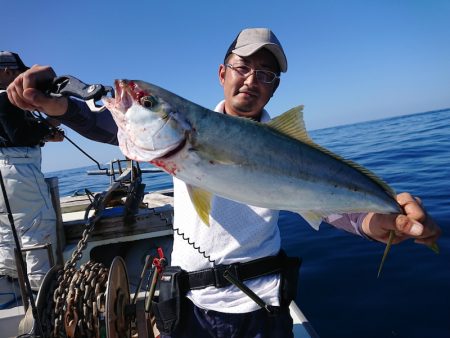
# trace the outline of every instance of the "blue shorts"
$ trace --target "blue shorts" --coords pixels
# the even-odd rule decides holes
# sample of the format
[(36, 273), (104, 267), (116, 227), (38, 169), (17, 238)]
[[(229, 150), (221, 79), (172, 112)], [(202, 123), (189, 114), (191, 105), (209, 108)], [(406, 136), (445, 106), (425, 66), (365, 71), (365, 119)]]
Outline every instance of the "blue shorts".
[(266, 310), (262, 309), (247, 313), (235, 314), (225, 313), (202, 309), (196, 306), (187, 298), (181, 316), (182, 319), (176, 331), (169, 336), (161, 334), (161, 338), (230, 338), (286, 338), (293, 337), (293, 321), (290, 315), (288, 307), (284, 307), (276, 314), (268, 314)]

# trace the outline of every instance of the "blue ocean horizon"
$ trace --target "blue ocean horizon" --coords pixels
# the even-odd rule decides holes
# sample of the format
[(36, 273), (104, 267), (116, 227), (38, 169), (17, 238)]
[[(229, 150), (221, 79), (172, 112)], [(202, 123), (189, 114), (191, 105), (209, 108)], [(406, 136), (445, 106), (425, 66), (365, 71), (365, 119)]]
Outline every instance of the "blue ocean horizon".
[[(321, 337), (379, 338), (386, 337), (450, 337), (450, 211), (450, 108), (434, 111), (400, 116), (379, 120), (317, 130), (309, 132), (314, 141), (343, 157), (363, 165), (385, 181), (397, 192), (407, 191), (421, 198), (428, 212), (442, 228), (443, 234), (439, 242), (440, 254), (436, 254), (426, 247), (409, 240), (392, 247), (381, 275), (377, 280), (377, 271), (385, 245), (343, 232), (323, 223), (319, 231), (315, 231), (296, 214), (282, 211), (279, 222), (284, 249), (291, 255), (302, 257), (297, 303)], [(105, 176), (87, 176), (86, 170), (96, 170), (96, 166), (85, 167), (46, 173), (46, 177), (59, 177), (60, 196), (67, 196), (87, 188), (91, 191), (101, 191), (107, 188), (110, 179)], [(164, 173), (143, 174), (147, 192), (172, 187), (171, 177)]]

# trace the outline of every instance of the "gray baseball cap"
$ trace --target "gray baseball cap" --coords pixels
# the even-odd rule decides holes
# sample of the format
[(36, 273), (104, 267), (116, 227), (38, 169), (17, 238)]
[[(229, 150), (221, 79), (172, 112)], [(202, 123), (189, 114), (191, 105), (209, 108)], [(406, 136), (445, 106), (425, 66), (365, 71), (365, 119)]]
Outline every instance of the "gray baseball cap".
[(287, 60), (280, 42), (272, 31), (267, 28), (248, 28), (241, 31), (228, 49), (224, 59), (225, 59), (232, 53), (242, 57), (250, 56), (262, 48), (268, 49), (275, 57), (279, 65), (281, 72), (287, 72)]
[(22, 70), (25, 70), (29, 68), (23, 63), (18, 54), (8, 51), (0, 51), (0, 69)]

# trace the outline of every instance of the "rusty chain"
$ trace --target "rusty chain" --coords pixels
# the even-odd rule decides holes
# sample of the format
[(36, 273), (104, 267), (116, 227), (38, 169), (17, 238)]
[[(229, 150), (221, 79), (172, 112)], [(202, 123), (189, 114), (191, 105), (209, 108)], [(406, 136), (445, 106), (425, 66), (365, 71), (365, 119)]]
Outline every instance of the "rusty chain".
[[(97, 221), (101, 218), (105, 205), (106, 193), (101, 193), (94, 196), (93, 200), (85, 212), (85, 228), (75, 250), (74, 250), (70, 259), (65, 263), (64, 268), (58, 271), (57, 284), (58, 285), (53, 294), (53, 306), (54, 310), (52, 314), (53, 330), (52, 337), (101, 337), (103, 329), (99, 326), (99, 322), (104, 322), (103, 314), (104, 310), (104, 303), (108, 270), (103, 264), (90, 261), (80, 267), (80, 271), (76, 269), (77, 262), (81, 259), (89, 237), (93, 230)], [(94, 215), (89, 217), (90, 210), (94, 210)]]
[[(108, 190), (94, 196), (86, 210), (84, 218), (85, 226), (81, 238), (71, 256), (62, 269), (57, 272), (56, 285), (52, 287), (53, 293), (48, 293), (54, 297), (49, 300), (45, 309), (48, 319), (45, 326), (45, 336), (57, 338), (88, 337), (106, 337), (105, 318), (105, 295), (109, 269), (102, 264), (89, 261), (83, 265), (77, 270), (77, 263), (82, 257), (90, 235), (94, 229), (95, 225), (101, 218), (107, 204), (113, 197), (114, 192), (122, 186), (122, 182), (126, 180), (131, 173), (131, 168), (122, 172), (118, 180), (111, 184)], [(86, 189), (88, 196), (93, 195)], [(94, 214), (89, 216), (93, 209)]]

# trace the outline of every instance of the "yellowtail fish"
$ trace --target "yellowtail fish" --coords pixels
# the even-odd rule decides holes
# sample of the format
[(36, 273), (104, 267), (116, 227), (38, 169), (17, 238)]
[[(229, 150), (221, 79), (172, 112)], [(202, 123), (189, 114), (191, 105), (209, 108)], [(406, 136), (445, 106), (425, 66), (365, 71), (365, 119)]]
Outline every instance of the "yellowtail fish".
[(111, 111), (119, 129), (118, 138), (121, 150), (128, 158), (140, 161), (148, 161), (187, 183), (192, 202), (204, 223), (208, 224), (212, 194), (250, 205), (299, 213), (313, 228), (318, 229), (323, 217), (333, 214), (366, 212), (389, 213), (402, 213), (394, 192), (388, 185), (368, 170), (353, 162), (346, 160), (313, 142), (306, 132), (303, 120), (302, 106), (296, 107), (264, 124), (252, 120), (214, 112), (189, 101), (155, 85), (137, 80), (115, 80), (116, 98), (104, 98), (105, 105)]

